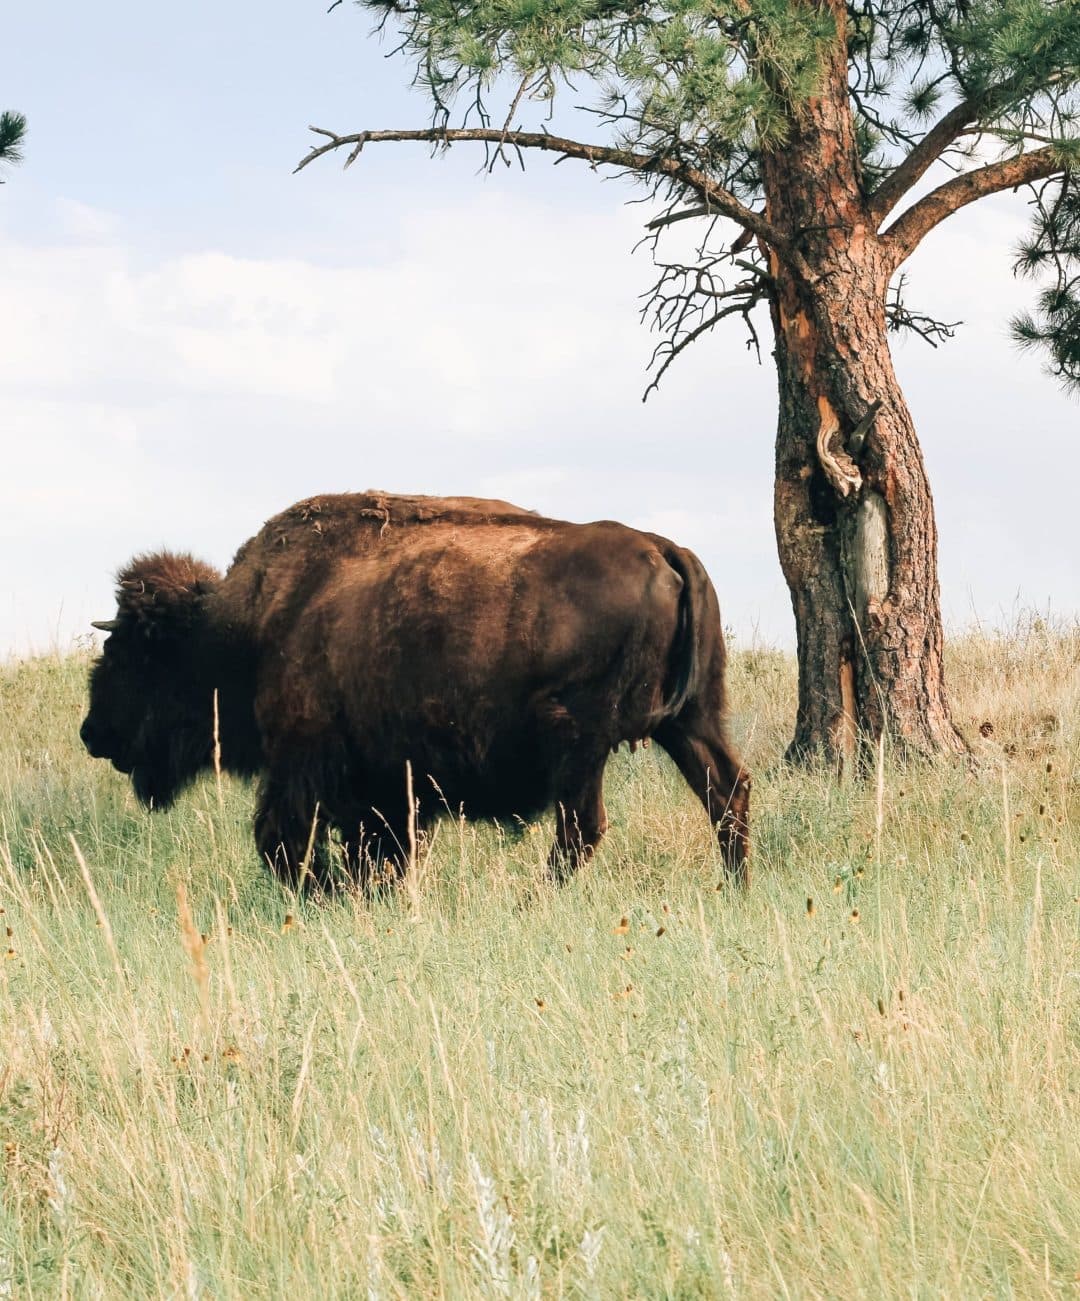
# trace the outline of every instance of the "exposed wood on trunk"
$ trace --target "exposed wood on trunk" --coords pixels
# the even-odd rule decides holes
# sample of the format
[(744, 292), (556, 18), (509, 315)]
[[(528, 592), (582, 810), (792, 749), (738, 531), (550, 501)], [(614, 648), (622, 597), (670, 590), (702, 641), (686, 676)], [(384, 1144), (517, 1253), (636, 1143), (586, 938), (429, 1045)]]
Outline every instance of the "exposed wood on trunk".
[(820, 418), (820, 427), (816, 442), (818, 459), (830, 483), (840, 496), (845, 498), (851, 493), (858, 493), (862, 486), (862, 477), (857, 465), (848, 454), (839, 440), (841, 431), (839, 421), (827, 397), (819, 394), (818, 403)]
[(855, 669), (850, 655), (846, 655), (840, 660), (839, 671), (840, 693), (842, 712), (835, 722), (831, 731), (831, 739), (833, 748), (839, 758), (842, 771), (850, 771), (855, 754), (858, 735), (857, 703), (855, 689)]
[(863, 495), (857, 507), (853, 559), (854, 564), (855, 616), (863, 629), (872, 623), (880, 625), (886, 613), (883, 604), (887, 599), (890, 585), (890, 553), (888, 533), (888, 514), (884, 499), (878, 493), (868, 490)]

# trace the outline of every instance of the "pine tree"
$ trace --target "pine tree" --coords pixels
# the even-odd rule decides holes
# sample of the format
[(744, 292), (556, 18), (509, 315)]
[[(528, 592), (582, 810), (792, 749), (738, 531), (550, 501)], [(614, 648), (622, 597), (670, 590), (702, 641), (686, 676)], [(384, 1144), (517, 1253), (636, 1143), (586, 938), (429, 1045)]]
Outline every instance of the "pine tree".
[[(350, 165), (369, 142), (426, 141), (437, 149), (481, 141), (491, 162), (537, 149), (632, 174), (664, 204), (651, 226), (660, 273), (652, 305), (662, 341), (654, 360), (659, 376), (678, 355), (725, 319), (742, 317), (757, 344), (753, 308), (764, 303), (770, 315), (779, 388), (774, 511), (781, 565), (791, 592), (798, 634), (799, 706), (791, 757), (823, 754), (842, 764), (885, 731), (908, 752), (962, 752), (965, 746), (950, 717), (945, 689), (934, 511), (919, 442), (893, 368), (887, 332), (907, 329), (935, 341), (953, 329), (908, 307), (901, 267), (928, 232), (967, 204), (1001, 191), (1030, 187), (1032, 223), (1015, 265), (1039, 285), (1034, 309), (1012, 325), (1019, 344), (1044, 349), (1050, 371), (1066, 383), (1080, 384), (1080, 5), (1073, 0), (630, 0), (360, 0), (393, 36), (432, 104), (427, 128), (337, 134), (326, 130), (301, 165), (342, 149)], [(695, 259), (665, 263), (659, 241), (667, 226), (694, 221), (702, 233)], [(589, 140), (550, 135), (543, 124), (572, 86), (572, 102), (591, 127)]]
[(27, 124), (25, 116), (17, 112), (3, 111), (0, 115), (0, 165), (5, 163), (16, 164), (23, 160), (22, 144), (26, 134)]

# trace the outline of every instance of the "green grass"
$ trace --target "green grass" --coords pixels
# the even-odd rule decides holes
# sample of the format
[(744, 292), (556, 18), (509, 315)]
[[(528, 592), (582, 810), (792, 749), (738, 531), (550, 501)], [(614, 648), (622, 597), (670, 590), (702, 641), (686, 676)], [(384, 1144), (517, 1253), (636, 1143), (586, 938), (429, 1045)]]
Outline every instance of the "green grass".
[(164, 816), (142, 814), (121, 776), (84, 756), (76, 736), (85, 697), (86, 657), (41, 659), (0, 668), (0, 896), (9, 952), (0, 973), (0, 1296), (956, 1297), (1077, 1295), (1080, 1255), (1080, 632), (1033, 625), (1002, 638), (969, 638), (949, 648), (956, 717), (976, 743), (981, 769), (886, 767), (880, 810), (874, 783), (846, 784), (779, 766), (794, 690), (792, 661), (771, 651), (736, 655), (731, 687), (754, 776), (755, 884), (746, 898), (716, 887), (721, 871), (702, 812), (655, 749), (613, 760), (607, 789), (612, 831), (596, 861), (564, 890), (539, 887), (551, 827), (519, 832), (445, 822), (424, 852), (414, 888), (384, 900), (296, 904), (260, 870), (250, 836), (251, 790), (207, 780)]

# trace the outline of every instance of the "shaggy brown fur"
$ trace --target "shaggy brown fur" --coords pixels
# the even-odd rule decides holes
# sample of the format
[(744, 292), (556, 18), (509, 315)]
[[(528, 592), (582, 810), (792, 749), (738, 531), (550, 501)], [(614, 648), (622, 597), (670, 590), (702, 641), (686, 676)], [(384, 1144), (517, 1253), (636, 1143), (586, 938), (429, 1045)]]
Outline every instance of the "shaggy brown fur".
[(131, 775), (140, 798), (160, 808), (211, 761), (213, 700), (217, 692), (223, 766), (262, 777), (254, 828), (259, 850), (282, 878), (294, 885), (308, 872), (329, 885), (333, 866), (325, 831), (339, 832), (349, 873), (364, 880), (374, 860), (401, 864), (410, 826), (405, 763), (411, 764), (420, 827), (444, 811), (475, 816), (529, 818), (554, 804), (558, 818), (550, 870), (559, 878), (591, 854), (607, 827), (601, 787), (606, 759), (620, 743), (653, 736), (667, 750), (714, 820), (729, 872), (746, 883), (749, 777), (726, 737), (724, 725), (724, 644), (715, 592), (696, 556), (665, 539), (609, 522), (575, 526), (485, 499), (404, 497), (370, 493), (311, 498), (274, 517), (239, 552), (225, 577), (186, 556), (164, 554), (136, 560), (120, 577), (117, 616), (91, 678), (91, 708), (81, 732), (88, 749)]

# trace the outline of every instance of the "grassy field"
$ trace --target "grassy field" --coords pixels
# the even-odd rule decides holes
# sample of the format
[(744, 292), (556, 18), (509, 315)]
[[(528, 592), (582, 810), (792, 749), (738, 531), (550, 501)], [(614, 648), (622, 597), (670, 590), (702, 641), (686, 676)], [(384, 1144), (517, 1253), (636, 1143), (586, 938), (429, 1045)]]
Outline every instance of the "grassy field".
[(949, 648), (955, 713), (983, 762), (975, 775), (952, 767), (900, 770), (886, 758), (883, 783), (845, 784), (779, 767), (794, 691), (792, 660), (771, 651), (736, 654), (730, 689), (753, 772), (755, 884), (746, 898), (725, 890), (703, 813), (656, 750), (618, 756), (609, 769), (610, 836), (597, 860), (565, 889), (539, 889), (550, 830), (442, 824), (410, 888), (387, 900), (296, 904), (260, 870), (250, 837), (251, 790), (209, 779), (163, 816), (142, 814), (122, 777), (83, 754), (76, 735), (85, 700), (85, 654), (0, 668), (0, 900), (7, 952), (0, 976), (0, 1297), (548, 1297), (1076, 1296), (1080, 1291), (1080, 632), (1031, 624), (1005, 637), (968, 637)]

